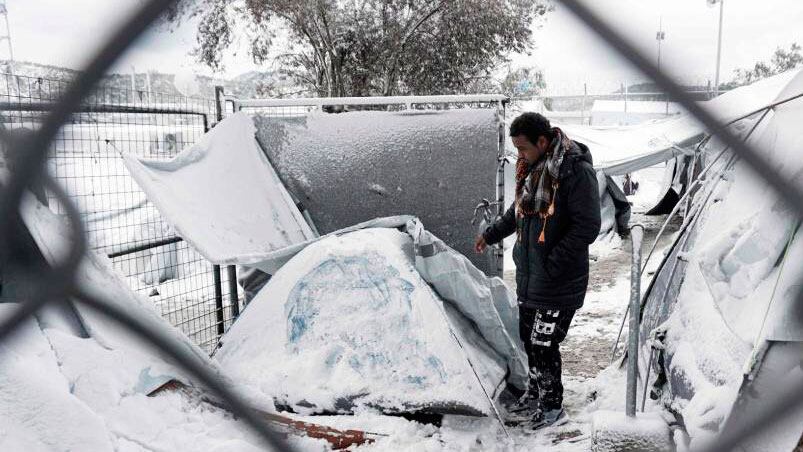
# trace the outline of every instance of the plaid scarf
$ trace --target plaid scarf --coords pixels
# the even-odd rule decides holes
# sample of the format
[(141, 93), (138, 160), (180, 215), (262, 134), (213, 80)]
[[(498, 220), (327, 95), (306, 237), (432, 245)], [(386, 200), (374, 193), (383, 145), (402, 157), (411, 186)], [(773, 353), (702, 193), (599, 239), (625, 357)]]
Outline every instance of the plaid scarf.
[(559, 185), (559, 172), (566, 152), (573, 144), (559, 128), (554, 128), (555, 137), (552, 141), (548, 150), (535, 164), (529, 164), (525, 159), (521, 158), (517, 161), (516, 172), (516, 212), (518, 217), (531, 216), (538, 214), (544, 220), (544, 228), (538, 241), (542, 243), (547, 219), (554, 214), (554, 197)]

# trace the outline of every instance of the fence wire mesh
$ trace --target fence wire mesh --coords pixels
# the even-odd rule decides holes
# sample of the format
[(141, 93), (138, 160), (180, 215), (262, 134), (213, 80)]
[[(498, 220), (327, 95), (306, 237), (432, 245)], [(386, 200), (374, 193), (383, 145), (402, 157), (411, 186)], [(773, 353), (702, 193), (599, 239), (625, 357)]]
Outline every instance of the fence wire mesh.
[[(212, 265), (178, 235), (139, 188), (123, 163), (121, 152), (155, 160), (167, 160), (199, 140), (208, 129), (215, 114), (215, 100), (137, 90), (119, 86), (121, 80), (107, 79), (98, 86), (62, 127), (52, 142), (46, 170), (64, 189), (80, 211), (90, 250), (110, 258), (114, 267), (134, 291), (148, 298), (165, 318), (209, 353), (213, 350), (221, 333), (230, 325), (233, 317), (229, 284), (229, 274)], [(57, 80), (0, 73), (0, 124), (10, 134), (25, 134), (38, 130), (45, 115), (62, 96), (70, 80)], [(50, 192), (45, 196), (52, 210), (64, 215), (64, 208)], [(17, 296), (6, 291), (0, 295), (7, 300)]]

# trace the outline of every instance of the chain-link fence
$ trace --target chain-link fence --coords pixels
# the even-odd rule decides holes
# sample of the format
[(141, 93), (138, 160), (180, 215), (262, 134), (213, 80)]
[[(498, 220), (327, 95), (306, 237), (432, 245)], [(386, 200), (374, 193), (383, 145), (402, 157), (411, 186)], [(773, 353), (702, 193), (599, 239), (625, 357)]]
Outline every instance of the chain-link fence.
[[(209, 353), (213, 350), (221, 333), (229, 326), (237, 310), (229, 281), (232, 273), (210, 264), (174, 231), (138, 187), (123, 164), (122, 153), (158, 160), (170, 159), (184, 148), (196, 142), (209, 128), (216, 116), (215, 104), (213, 100), (135, 90), (113, 85), (109, 80), (99, 86), (86, 98), (53, 140), (47, 165), (48, 172), (65, 190), (80, 211), (86, 230), (89, 248), (96, 253), (107, 256), (132, 289), (151, 300), (164, 317)], [(13, 134), (31, 133), (39, 128), (45, 115), (62, 96), (70, 81), (0, 73), (0, 122), (4, 130)], [(52, 209), (58, 213), (65, 212), (51, 192), (47, 198)], [(6, 291), (2, 296), (7, 299), (15, 295)]]

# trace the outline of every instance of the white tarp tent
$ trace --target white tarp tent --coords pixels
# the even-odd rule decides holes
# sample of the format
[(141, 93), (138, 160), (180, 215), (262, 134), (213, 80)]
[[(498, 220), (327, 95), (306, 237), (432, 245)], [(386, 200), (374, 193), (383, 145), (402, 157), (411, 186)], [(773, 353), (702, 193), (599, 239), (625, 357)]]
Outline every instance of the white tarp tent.
[(421, 412), (473, 414), (494, 414), (490, 401), (504, 388), (506, 380), (523, 387), (526, 380), (524, 357), (516, 335), (508, 334), (517, 317), (515, 297), (498, 278), (488, 278), (468, 260), (423, 229), (419, 221), (410, 217), (399, 217), (363, 224), (342, 232), (332, 233), (309, 244), (286, 263), (251, 303), (221, 341), (221, 347), (214, 357), (245, 386), (243, 390), (273, 397), (279, 405), (298, 411), (335, 412), (370, 406), (386, 412)]
[(245, 386), (245, 392), (257, 391), (296, 411), (349, 411), (359, 406), (377, 408), (387, 412), (416, 412), (493, 414), (488, 398), (497, 396), (507, 381), (523, 389), (527, 373), (522, 350), (516, 331), (518, 318), (515, 297), (499, 278), (488, 278), (465, 258), (425, 230), (414, 217), (391, 217), (361, 224), (288, 250), (287, 254), (292, 256), (250, 304), (223, 339), (215, 358)]

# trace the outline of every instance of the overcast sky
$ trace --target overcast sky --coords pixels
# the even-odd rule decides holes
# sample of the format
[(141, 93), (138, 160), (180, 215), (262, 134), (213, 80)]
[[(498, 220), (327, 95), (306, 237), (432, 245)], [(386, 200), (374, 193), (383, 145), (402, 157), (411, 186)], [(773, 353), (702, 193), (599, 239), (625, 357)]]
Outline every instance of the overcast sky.
[[(658, 55), (655, 35), (661, 19), (666, 36), (662, 46), (662, 65), (684, 81), (704, 83), (714, 77), (719, 7), (708, 7), (705, 0), (594, 0), (591, 5), (654, 58)], [(81, 66), (103, 38), (132, 11), (141, 4), (142, 0), (6, 0), (16, 59), (76, 68)], [(584, 82), (591, 93), (606, 92), (618, 87), (620, 83), (637, 81), (643, 79), (557, 3), (556, 10), (548, 15), (546, 22), (535, 33), (536, 48), (531, 55), (514, 55), (513, 65), (534, 65), (544, 69), (549, 91), (557, 94), (582, 92)], [(735, 68), (750, 66), (757, 60), (768, 59), (777, 46), (787, 47), (793, 42), (803, 43), (803, 0), (725, 0), (721, 81), (730, 79)], [(128, 53), (115, 70), (129, 72), (133, 65), (138, 71), (151, 70), (186, 73), (195, 71), (210, 74), (209, 69), (198, 66), (188, 54), (194, 45), (194, 28), (190, 25), (172, 33), (160, 29), (151, 32)], [(226, 59), (226, 76), (232, 76), (255, 68), (243, 51)], [(0, 54), (5, 58), (6, 50), (0, 47)]]

